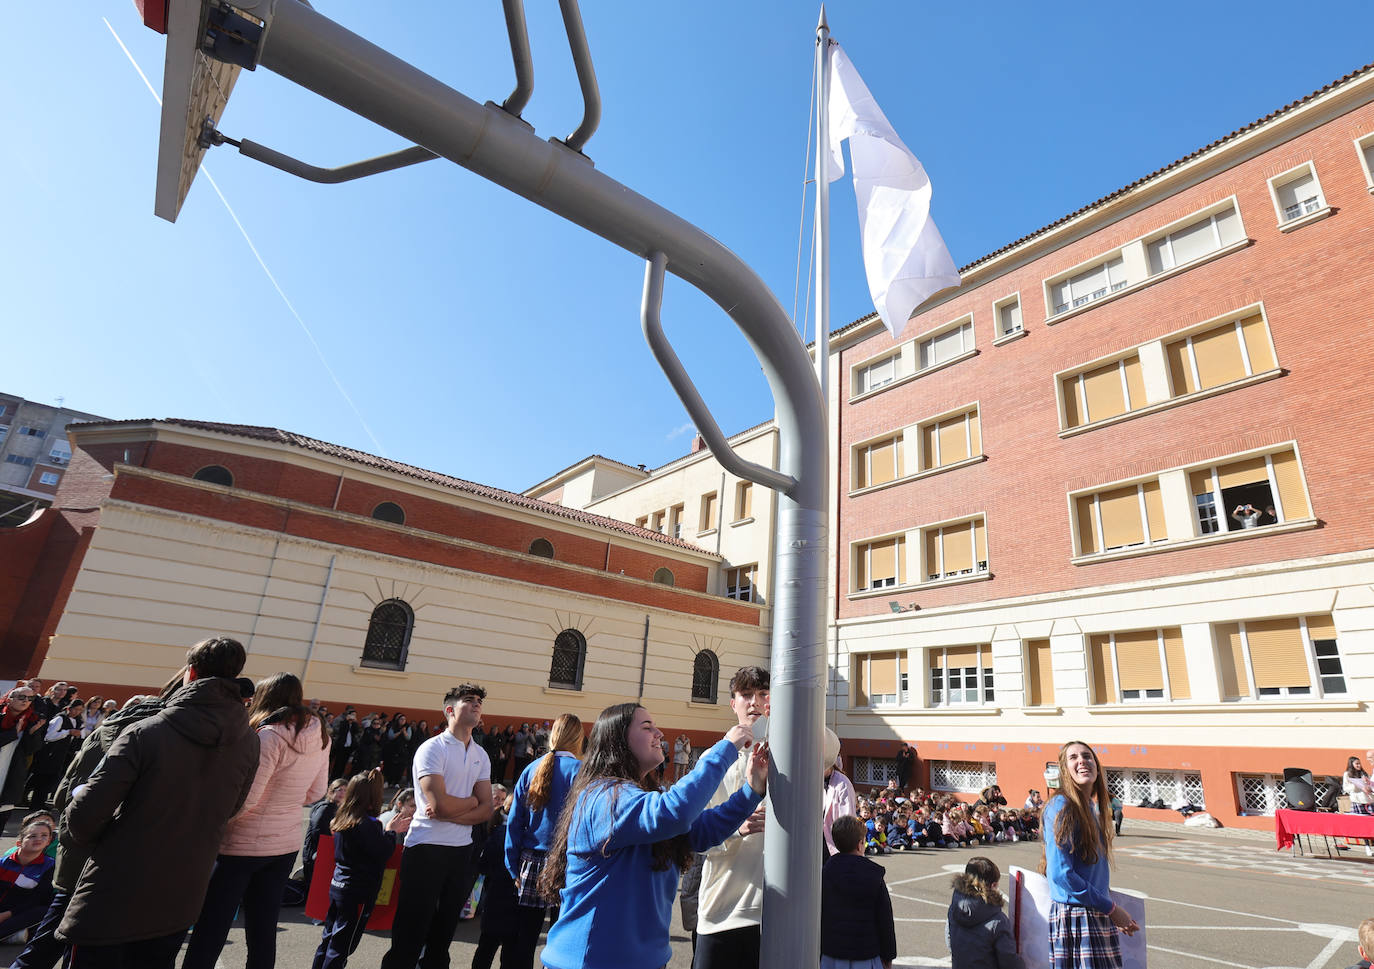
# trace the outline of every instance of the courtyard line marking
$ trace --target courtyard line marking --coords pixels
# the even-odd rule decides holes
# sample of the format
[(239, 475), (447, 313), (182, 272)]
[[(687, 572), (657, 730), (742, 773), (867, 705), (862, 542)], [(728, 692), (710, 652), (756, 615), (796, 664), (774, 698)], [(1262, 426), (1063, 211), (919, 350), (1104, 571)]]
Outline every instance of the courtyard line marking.
[(1275, 932), (1305, 932), (1301, 927), (1277, 926), (1224, 926), (1202, 925), (1156, 925), (1152, 924), (1148, 926), (1151, 930), (1195, 930), (1218, 931), (1252, 931)]
[(1169, 953), (1195, 959), (1216, 963), (1241, 969), (1253, 969), (1252, 965), (1234, 962), (1201, 955), (1194, 953), (1180, 951), (1155, 945), (1147, 945), (1147, 949)]
[(939, 872), (888, 883), (889, 890), (892, 887), (926, 880), (941, 877), (949, 878), (951, 873), (943, 870)]
[(1149, 896), (1149, 901), (1167, 903), (1209, 911), (1258, 919), (1283, 923), (1293, 926), (1300, 926), (1300, 922), (1294, 920), (1255, 914), (1192, 903), (1155, 896)]
[(947, 909), (949, 903), (942, 901), (935, 901), (908, 896), (897, 893), (888, 893), (893, 897), (909, 901), (917, 902)]
[(1313, 959), (1308, 965), (1307, 969), (1319, 969), (1326, 964), (1339, 948), (1346, 944), (1346, 940), (1340, 937), (1335, 937), (1328, 941), (1325, 947)]
[(928, 919), (912, 918), (898, 917), (893, 920), (899, 922), (912, 923), (939, 924), (946, 924), (947, 919)]

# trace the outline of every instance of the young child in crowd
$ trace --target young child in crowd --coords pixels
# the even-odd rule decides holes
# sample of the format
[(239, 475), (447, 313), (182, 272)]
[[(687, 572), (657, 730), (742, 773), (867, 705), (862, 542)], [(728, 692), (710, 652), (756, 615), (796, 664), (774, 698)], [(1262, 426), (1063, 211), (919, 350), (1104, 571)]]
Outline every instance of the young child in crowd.
[(0, 923), (0, 940), (32, 928), (43, 918), (53, 895), (52, 881), (55, 861), (44, 852), (53, 839), (54, 829), (48, 821), (36, 820), (23, 826), (14, 851), (0, 859), (0, 911), (5, 917)]
[(972, 844), (975, 839), (973, 830), (964, 818), (963, 813), (960, 809), (952, 807), (946, 812), (943, 827), (943, 832), (946, 840), (956, 842), (962, 846), (966, 847)]
[(951, 954), (951, 969), (1023, 969), (1024, 963), (1017, 951), (1009, 918), (1002, 910), (1004, 899), (997, 887), (1000, 880), (1000, 870), (994, 862), (984, 856), (975, 856), (968, 861), (963, 874), (956, 875), (952, 881), (953, 893), (947, 916), (946, 941)]
[(873, 965), (876, 961), (889, 967), (896, 956), (895, 928), (890, 897), (884, 881), (885, 869), (864, 857), (865, 823), (858, 817), (847, 815), (834, 820), (831, 833), (838, 853), (825, 861), (822, 872), (821, 929), (821, 969)]
[(514, 804), (514, 795), (508, 793), (491, 821), (491, 833), (481, 848), (478, 859), (478, 870), (484, 877), (481, 901), (481, 929), (471, 969), (491, 969), (497, 951), (502, 952), (502, 966), (507, 964), (508, 946), (514, 946), (518, 929), (517, 914), (517, 892), (514, 880), (505, 865), (505, 843), (508, 815)]
[(944, 848), (948, 846), (943, 834), (942, 827), (938, 820), (933, 818), (929, 808), (922, 806), (917, 811), (910, 824), (910, 834), (912, 842), (923, 847)]
[(413, 788), (403, 788), (397, 792), (387, 810), (378, 817), (378, 821), (384, 826), (394, 817), (398, 815), (404, 815), (408, 817), (413, 817), (416, 809), (415, 793)]
[(866, 854), (890, 855), (891, 851), (886, 842), (886, 833), (887, 825), (884, 814), (875, 818), (871, 816), (871, 812), (865, 811), (869, 816), (865, 819), (866, 835)]
[(1349, 969), (1371, 969), (1371, 959), (1374, 959), (1374, 918), (1367, 918), (1360, 923), (1357, 929), (1357, 946), (1361, 961)]
[(336, 864), (330, 886), (330, 904), (321, 941), (312, 964), (312, 969), (344, 969), (350, 956), (356, 949), (376, 901), (387, 863), (394, 851), (397, 833), (404, 833), (410, 826), (410, 816), (396, 815), (384, 827), (377, 817), (382, 808), (384, 779), (380, 769), (375, 768), (364, 774), (356, 774), (349, 782), (330, 828), (334, 835)]
[(887, 846), (892, 850), (907, 850), (910, 846), (907, 834), (907, 827), (905, 809), (900, 809), (887, 824), (885, 833)]
[[(21, 820), (20, 829), (21, 833), (35, 822), (42, 822), (48, 825), (52, 831), (56, 832), (57, 827), (55, 817), (51, 812), (44, 810), (38, 810), (27, 815)], [(57, 838), (53, 836), (50, 840), (44, 852), (46, 856), (55, 860), (58, 846)], [(4, 857), (8, 857), (19, 851), (19, 845), (17, 844), (5, 852)]]

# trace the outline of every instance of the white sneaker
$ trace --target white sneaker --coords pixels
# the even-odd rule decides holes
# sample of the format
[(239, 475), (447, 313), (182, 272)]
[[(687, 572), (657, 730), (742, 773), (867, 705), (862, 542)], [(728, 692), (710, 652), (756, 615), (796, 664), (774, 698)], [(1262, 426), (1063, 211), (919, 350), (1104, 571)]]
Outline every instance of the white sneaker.
[(1374, 856), (1374, 845), (1365, 844), (1365, 851), (1367, 856)]

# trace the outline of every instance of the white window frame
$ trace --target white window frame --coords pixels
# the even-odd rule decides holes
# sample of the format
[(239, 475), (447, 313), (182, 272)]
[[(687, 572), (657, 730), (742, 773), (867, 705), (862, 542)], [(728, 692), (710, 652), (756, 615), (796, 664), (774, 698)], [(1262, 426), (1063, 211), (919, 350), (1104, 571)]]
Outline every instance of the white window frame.
[(1374, 153), (1374, 131), (1357, 138), (1353, 142), (1361, 168), (1365, 176), (1367, 188), (1370, 193), (1374, 195), (1374, 170), (1371, 170), (1370, 155)]
[[(1246, 531), (1242, 526), (1232, 527), (1219, 484), (1219, 467), (1260, 455), (1249, 454), (1219, 459), (1207, 465), (1194, 466), (1184, 469), (1184, 474), (1191, 476), (1195, 471), (1208, 470), (1209, 476), (1210, 496), (1214, 515), (1218, 524), (1226, 523), (1225, 531), (1203, 532), (1198, 511), (1201, 506), (1197, 500), (1198, 496), (1193, 496), (1193, 525), (1195, 536), (1202, 537)], [(1266, 467), (1266, 476), (1274, 509), (1276, 513), (1276, 524), (1285, 524), (1290, 520), (1284, 510), (1277, 483), (1272, 457), (1277, 451), (1263, 453)], [(1301, 460), (1294, 445), (1295, 459), (1302, 475)], [(1304, 473), (1302, 477), (1305, 487), (1306, 479)], [(1248, 531), (1261, 530), (1252, 528)]]
[[(942, 326), (921, 335), (915, 341), (915, 359), (916, 373), (921, 374), (951, 365), (965, 358), (976, 350), (976, 339), (973, 313), (970, 312)], [(961, 350), (949, 359), (925, 365), (921, 363), (924, 349), (928, 346), (933, 346), (934, 341), (957, 330), (961, 331)]]
[[(962, 578), (984, 574), (989, 571), (990, 547), (988, 552), (989, 558), (982, 561), (977, 559), (976, 528), (970, 530), (971, 553), (972, 569), (966, 572), (945, 574), (943, 566), (943, 541), (937, 540), (938, 569), (932, 570), (930, 562), (923, 562), (923, 570), (920, 574), (925, 576), (925, 583), (933, 583), (956, 578)], [(976, 514), (965, 518), (947, 521), (921, 527), (919, 531), (921, 546), (920, 555), (924, 558), (928, 532), (934, 530), (942, 536), (943, 529), (982, 520), (986, 541), (987, 537), (987, 526), (985, 514)]]
[(897, 780), (898, 774), (896, 758), (862, 757), (854, 757), (849, 762), (849, 768), (852, 773), (851, 781), (856, 784), (881, 787), (886, 787), (889, 780)]
[[(1315, 165), (1312, 161), (1308, 161), (1269, 178), (1267, 183), (1276, 215), (1278, 227), (1281, 231), (1286, 232), (1320, 219), (1331, 213), (1331, 208), (1326, 199)], [(1299, 201), (1299, 205), (1307, 210), (1294, 215), (1287, 215), (1279, 197), (1279, 189), (1306, 174), (1311, 174), (1316, 193), (1314, 197)]]
[[(1024, 334), (1024, 313), (1021, 305), (1020, 290), (993, 303), (993, 321), (995, 337), (993, 342), (1006, 341)], [(1002, 314), (1004, 309), (1014, 309), (1018, 319), (1015, 329), (1007, 329), (1003, 327)]]
[[(1306, 688), (1265, 688), (1278, 691), (1262, 694), (1257, 687), (1253, 670), (1245, 620), (1238, 623), (1249, 696), (1239, 700), (1253, 702), (1273, 702), (1295, 697), (1307, 699), (1323, 699), (1328, 695), (1322, 684), (1322, 675), (1319, 670), (1314, 646), (1304, 617), (1279, 616), (1265, 618), (1297, 618), (1302, 639), (1310, 686)], [(1330, 694), (1331, 696), (1349, 696), (1349, 675), (1345, 670), (1345, 664), (1341, 655), (1338, 637), (1336, 659), (1341, 661), (1342, 679), (1347, 681), (1345, 692)], [(1251, 622), (1264, 621), (1263, 619), (1250, 619)]]
[[(993, 658), (990, 644), (979, 643), (975, 671), (977, 700), (971, 702), (962, 695), (971, 688), (962, 683), (968, 667), (959, 667), (961, 679), (961, 699), (952, 700), (948, 664), (948, 647), (928, 647), (923, 654), (924, 666), (927, 671), (926, 684), (929, 708), (934, 709), (957, 707), (991, 707), (997, 704)], [(930, 665), (930, 654), (935, 652), (941, 653), (941, 664), (937, 667)], [(939, 700), (936, 699), (935, 675), (938, 671), (940, 675)], [(986, 696), (990, 690), (994, 696), (990, 699)]]
[[(1089, 492), (1078, 492), (1070, 495), (1070, 507), (1077, 533), (1077, 499), (1091, 493), (1092, 501), (1092, 522), (1094, 530), (1094, 544), (1098, 551), (1090, 554), (1095, 555), (1111, 554), (1131, 549), (1144, 549), (1168, 543), (1167, 530), (1165, 535), (1158, 538), (1151, 535), (1143, 484), (1160, 481), (1160, 474), (1145, 479), (1101, 486)], [(1106, 549), (1100, 511), (1100, 492), (1128, 487), (1132, 484), (1136, 486), (1144, 541), (1138, 544)], [(1079, 556), (1084, 556), (1082, 536), (1075, 534)], [(1161, 500), (1165, 499), (1161, 483)]]
[[(1124, 247), (1119, 247), (1095, 257), (1067, 271), (1059, 273), (1045, 280), (1043, 286), (1050, 319), (1067, 314), (1113, 294), (1131, 285), (1131, 280), (1125, 277), (1126, 263), (1124, 256)], [(1061, 304), (1054, 303), (1054, 289), (1062, 284), (1068, 284), (1075, 278), (1086, 275), (1105, 267), (1108, 285), (1078, 297), (1070, 293), (1068, 302)], [(1118, 261), (1122, 264), (1115, 270), (1110, 264)], [(1123, 278), (1118, 280), (1114, 278), (1118, 271)]]
[[(725, 597), (744, 602), (754, 602), (757, 582), (757, 564), (746, 565), (727, 568), (725, 577), (726, 585)], [(731, 572), (738, 573), (735, 586), (730, 585)]]
[[(854, 396), (866, 394), (891, 384), (897, 379), (897, 372), (900, 356), (900, 352), (894, 352), (872, 361), (860, 365), (856, 370), (859, 388)], [(886, 376), (876, 376), (881, 368), (887, 368)]]
[[(1085, 374), (1114, 362), (1109, 360), (1094, 363), (1072, 375), (1076, 379), (1074, 385), (1075, 403), (1085, 419), (1073, 429), (1086, 427), (1094, 422), (1089, 410), (1085, 382)], [(1132, 355), (1138, 355), (1140, 349), (1136, 348), (1116, 360), (1124, 401), (1127, 406), (1125, 414), (1138, 410), (1147, 404), (1149, 400), (1142, 400), (1138, 406), (1133, 406), (1125, 364)], [(1062, 409), (1061, 427), (1065, 427), (1067, 419), (1066, 401)], [(1062, 389), (1066, 377), (1057, 379), (1056, 383)]]
[[(889, 589), (904, 588), (911, 583), (903, 584), (899, 584), (898, 580), (904, 564), (903, 557), (906, 553), (907, 536), (905, 532), (896, 532), (890, 534), (867, 538), (852, 543), (851, 568), (851, 578), (852, 594)], [(896, 539), (895, 558), (895, 574), (889, 583), (882, 585), (871, 585), (871, 557), (872, 545), (892, 539)], [(864, 564), (864, 573), (870, 580), (870, 584), (859, 588), (855, 582), (861, 557)]]
[[(60, 474), (53, 472), (49, 472), (45, 471), (40, 473), (40, 478), (39, 483), (43, 485), (57, 485), (60, 479)], [(52, 480), (48, 480), (50, 477)]]
[(54, 444), (49, 453), (49, 459), (50, 463), (65, 465), (69, 463), (72, 456), (72, 452), (68, 443), (65, 439), (59, 439), (59, 442)]
[[(1218, 252), (1247, 239), (1245, 228), (1236, 199), (1232, 196), (1220, 203), (1190, 214), (1142, 238), (1145, 258), (1147, 278), (1160, 278), (1206, 260)], [(1183, 262), (1174, 260), (1172, 237), (1184, 230), (1192, 228), (1203, 221), (1210, 221), (1213, 232), (1214, 247), (1205, 253)], [(1240, 230), (1240, 238), (1231, 244), (1222, 240), (1218, 217), (1228, 212), (1234, 214)], [(1165, 240), (1168, 249), (1170, 265), (1161, 267), (1158, 272), (1150, 272), (1149, 251), (1151, 246)]]
[[(1152, 691), (1131, 690), (1132, 696), (1128, 696), (1126, 691), (1122, 689), (1120, 681), (1120, 669), (1116, 641), (1117, 632), (1108, 633), (1111, 653), (1113, 683), (1115, 694), (1121, 703), (1164, 703), (1172, 701), (1169, 670), (1162, 627), (1155, 629), (1161, 673), (1164, 686), (1159, 696), (1141, 696), (1142, 692), (1147, 693)], [(1110, 698), (1097, 698), (1097, 702), (1102, 703), (1110, 702)]]
[[(898, 472), (892, 481), (877, 485), (872, 484), (872, 473), (871, 452), (874, 446), (890, 442), (897, 442), (904, 453), (906, 449), (904, 429), (900, 429), (851, 445), (851, 460), (850, 493), (893, 484), (909, 476), (903, 472), (903, 466), (907, 463), (905, 453), (901, 454), (902, 460), (898, 462), (894, 453), (894, 460), (897, 465), (894, 470)], [(863, 481), (871, 483), (858, 485), (856, 479), (862, 462)]]
[[(917, 426), (918, 439), (917, 446), (919, 451), (917, 465), (923, 473), (930, 473), (944, 469), (940, 459), (940, 445), (938, 432), (933, 435), (935, 451), (930, 469), (924, 467), (927, 456), (924, 451), (924, 428), (935, 427), (956, 417), (962, 417), (964, 422), (965, 449), (969, 458), (982, 457), (981, 437), (981, 417), (979, 404), (974, 404), (920, 422)], [(976, 454), (973, 450), (971, 436), (971, 417), (977, 413), (980, 417), (980, 449)]]

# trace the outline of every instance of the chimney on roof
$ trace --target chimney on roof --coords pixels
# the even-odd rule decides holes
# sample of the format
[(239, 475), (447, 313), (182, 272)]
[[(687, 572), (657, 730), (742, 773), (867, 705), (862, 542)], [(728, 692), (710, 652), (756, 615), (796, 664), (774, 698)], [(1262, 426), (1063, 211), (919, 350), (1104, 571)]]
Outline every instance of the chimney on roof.
[(698, 453), (706, 448), (706, 443), (702, 435), (698, 433), (693, 438), (691, 449), (691, 453)]

